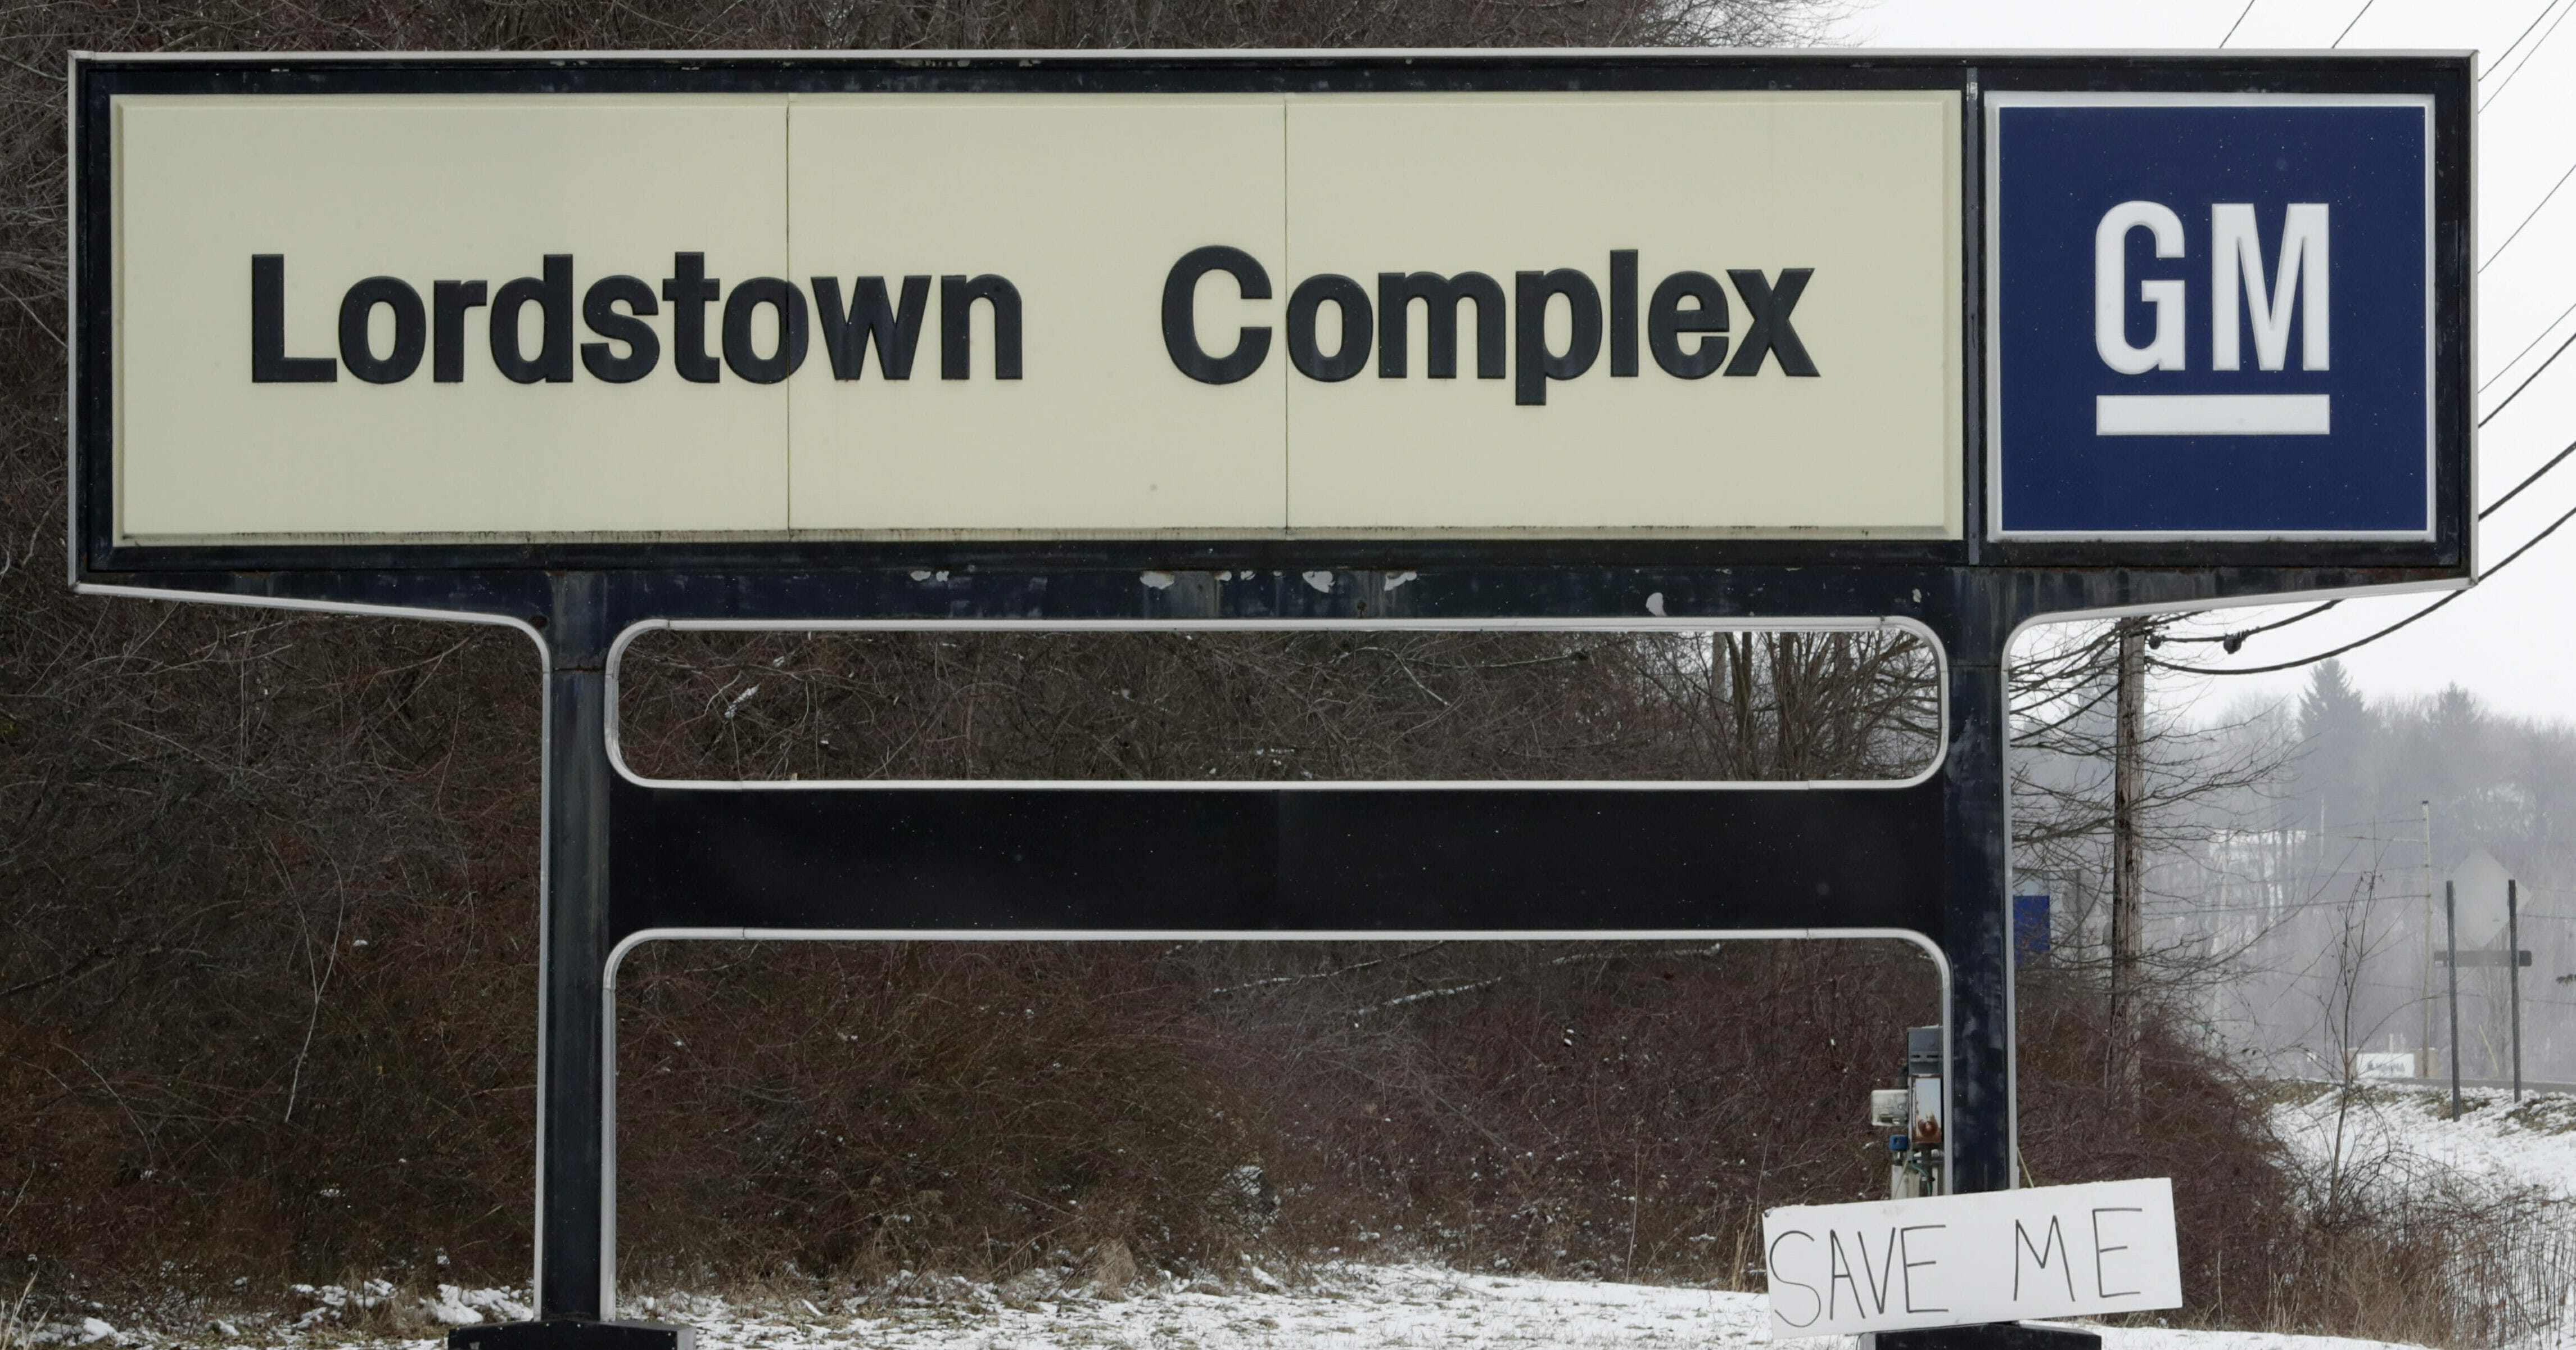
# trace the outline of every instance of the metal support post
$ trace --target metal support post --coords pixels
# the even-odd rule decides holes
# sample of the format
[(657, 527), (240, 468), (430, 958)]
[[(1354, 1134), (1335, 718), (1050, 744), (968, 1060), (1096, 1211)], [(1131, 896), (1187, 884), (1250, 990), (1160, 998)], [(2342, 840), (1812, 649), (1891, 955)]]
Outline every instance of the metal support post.
[(604, 1087), (602, 977), (609, 944), (609, 768), (605, 738), (604, 666), (611, 633), (598, 573), (569, 573), (556, 578), (547, 638), (543, 860), (535, 1298), (539, 1320), (599, 1321), (610, 1312), (604, 1252), (606, 1214), (603, 1175)]
[(563, 573), (553, 577), (545, 622), (546, 658), (537, 1141), (535, 1321), (459, 1327), (448, 1336), (448, 1350), (692, 1350), (696, 1335), (687, 1327), (614, 1321), (611, 1209), (604, 1166), (607, 1143), (604, 974), (613, 925), (610, 903), (611, 772), (606, 741), (605, 661), (616, 628), (600, 573)]
[(2006, 816), (2004, 646), (2010, 630), (2002, 597), (1972, 585), (1959, 591), (1956, 621), (1949, 630), (1951, 742), (1943, 765), (1945, 828), (1950, 854), (1944, 948), (1951, 966), (1949, 1098), (1943, 1122), (1947, 1189), (1954, 1194), (2010, 1189), (2015, 1180), (2009, 907), (2009, 853)]
[(2434, 1030), (2433, 1021), (2432, 984), (2435, 960), (2431, 937), (2431, 924), (2433, 919), (2432, 872), (2432, 849), (2429, 800), (2419, 802), (2422, 815), (2422, 874), (2425, 886), (2420, 934), (2421, 948), (2422, 992), (2419, 1039), (2419, 1076), (2430, 1077), (2430, 1054)]
[(2508, 878), (2507, 885), (2508, 945), (2507, 964), (2509, 985), (2510, 1035), (2512, 1066), (2513, 1100), (2519, 1104), (2522, 1094), (2522, 1044), (2519, 1002), (2519, 973), (2523, 957), (2518, 935), (2518, 881)]
[(2458, 1000), (2458, 952), (2456, 938), (2456, 902), (2453, 883), (2446, 880), (2444, 888), (2450, 1034), (2451, 1119), (2457, 1120), (2463, 1112), (2460, 1079), (2460, 1064), (2461, 1054)]

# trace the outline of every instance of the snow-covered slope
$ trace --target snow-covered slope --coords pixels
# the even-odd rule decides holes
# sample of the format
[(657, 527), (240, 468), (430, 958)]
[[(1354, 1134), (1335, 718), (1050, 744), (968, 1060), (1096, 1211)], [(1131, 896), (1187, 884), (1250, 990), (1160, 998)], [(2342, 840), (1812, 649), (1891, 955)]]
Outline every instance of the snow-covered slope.
[[(1531, 1350), (1741, 1346), (1768, 1342), (1767, 1313), (1760, 1295), (1738, 1292), (1465, 1274), (1421, 1265), (1331, 1268), (1303, 1289), (1253, 1287), (1229, 1292), (1183, 1286), (1150, 1287), (1120, 1300), (1083, 1295), (1023, 1302), (991, 1288), (946, 1284), (925, 1297), (877, 1297), (830, 1309), (794, 1297), (755, 1303), (694, 1296), (639, 1300), (627, 1315), (695, 1326), (703, 1350), (1041, 1350), (1086, 1346), (1095, 1350), (1415, 1350)], [(118, 1330), (103, 1322), (48, 1328), (43, 1339), (61, 1344), (138, 1347), (218, 1345), (306, 1350), (438, 1350), (436, 1339), (357, 1339), (325, 1318), (295, 1321), (150, 1332)], [(2105, 1329), (2105, 1350), (2379, 1350), (2384, 1343), (2329, 1338), (2122, 1328)], [(461, 1322), (479, 1308), (510, 1310), (508, 1291), (447, 1291), (423, 1304)], [(1795, 1341), (1814, 1350), (1852, 1350), (1850, 1337)]]
[(2510, 1185), (2541, 1186), (2561, 1196), (2576, 1198), (2576, 1095), (2527, 1093), (2518, 1106), (2507, 1091), (2474, 1090), (2463, 1093), (2465, 1110), (2458, 1120), (2448, 1119), (2450, 1100), (2446, 1089), (2373, 1085), (2347, 1095), (2322, 1086), (2312, 1099), (2290, 1103), (2275, 1111), (2275, 1126), (2312, 1165), (2335, 1158), (2340, 1127), (2340, 1156), (2348, 1160), (2395, 1156), (2440, 1166), (2470, 1177)]
[[(1413, 1264), (1331, 1266), (1289, 1286), (1253, 1270), (1233, 1288), (1143, 1281), (1128, 1298), (1025, 1282), (997, 1287), (929, 1276), (827, 1307), (793, 1295), (732, 1299), (694, 1295), (638, 1297), (624, 1315), (697, 1327), (702, 1350), (1053, 1350), (1058, 1346), (1108, 1350), (1398, 1350), (1511, 1350), (1745, 1346), (1769, 1342), (1767, 1309), (1757, 1293), (1465, 1273)], [(2276, 1108), (2275, 1125), (2311, 1165), (2338, 1156), (2349, 1166), (2444, 1173), (2503, 1188), (2539, 1187), (2576, 1200), (2576, 1096), (2471, 1092), (2463, 1119), (2448, 1120), (2446, 1091), (2377, 1085), (2346, 1097), (2322, 1086)], [(421, 1328), (525, 1315), (525, 1291), (441, 1289), (426, 1297), (372, 1282), (365, 1289), (297, 1289), (314, 1307), (304, 1315), (146, 1330), (114, 1327), (95, 1318), (43, 1328), (38, 1343), (147, 1350), (186, 1345), (300, 1350), (439, 1350), (435, 1338), (352, 1335), (352, 1324), (382, 1326), (400, 1302), (398, 1324)], [(2337, 1338), (2116, 1327), (2102, 1329), (2106, 1350), (2379, 1350), (2390, 1343)], [(1802, 1350), (1853, 1350), (1850, 1337), (1789, 1342)]]

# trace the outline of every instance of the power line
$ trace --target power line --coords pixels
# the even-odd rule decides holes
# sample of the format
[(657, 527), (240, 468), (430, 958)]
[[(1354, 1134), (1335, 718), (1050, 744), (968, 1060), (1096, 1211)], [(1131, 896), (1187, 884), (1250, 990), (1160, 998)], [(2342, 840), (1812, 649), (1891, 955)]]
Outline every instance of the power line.
[(2294, 668), (2333, 658), (2389, 635), (2427, 616), (2467, 593), (2466, 588), (2446, 594), (2442, 599), (2406, 618), (2366, 637), (2322, 653), (2303, 658), (2264, 666), (2232, 669), (2185, 666), (2150, 657), (2150, 661), (2161, 669), (2204, 676), (2226, 676), (2270, 673)]
[(2572, 177), (2576, 177), (2576, 162), (2571, 162), (2570, 167), (2508, 237), (2477, 269), (2481, 275), (2524, 231)]
[(2172, 636), (2164, 637), (2162, 641), (2178, 643), (2221, 643), (2229, 654), (2233, 654), (2247, 638), (2265, 632), (2277, 630), (2316, 616), (2334, 608), (2343, 601), (2337, 599), (2325, 602), (2301, 613), (2275, 622), (2217, 635)]
[[(2260, 0), (2247, 0), (2247, 3), (2218, 45), (2222, 48), (2226, 47), (2236, 31), (2250, 14)], [(2558, 0), (2550, 0), (2551, 5), (2555, 4)]]
[(2571, 314), (2576, 314), (2576, 302), (2571, 302), (2570, 306), (2545, 327), (2493, 376), (2479, 386), (2477, 393), (2482, 394), (2495, 383), (2500, 381), (2522, 358), (2535, 348)]
[[(2469, 592), (2466, 588), (2448, 593), (2433, 604), (2379, 631), (2331, 650), (2295, 660), (2256, 667), (2228, 669), (2185, 666), (2148, 658), (2161, 668), (2183, 673), (2211, 676), (2247, 675), (2291, 669), (2338, 656), (2392, 634), (2430, 615)], [(2479, 580), (2494, 577), (2576, 516), (2576, 507), (2571, 509), (2485, 573)]]
[[(2571, 4), (2568, 8), (2560, 11), (2557, 19), (2551, 21), (2549, 27), (2522, 56), (2511, 71), (2506, 73), (2496, 89), (2479, 104), (2479, 111), (2483, 112), (2518, 76), (2522, 69), (2526, 68), (2570, 13), (2576, 13), (2576, 4)], [(2544, 7), (2543, 16), (2547, 15), (2548, 9)], [(2516, 46), (2521, 41), (2518, 37)]]
[(2495, 91), (2479, 104), (2479, 111), (2484, 112), (2505, 90), (2531, 62), (2570, 13), (2576, 13), (2576, 3), (2572, 3), (2560, 12), (2558, 17), (2524, 55), (2513, 71), (2506, 75)]
[(2330, 46), (2330, 49), (2339, 48), (2341, 43), (2375, 4), (2375, 0), (2366, 0), (2362, 7)]
[[(2231, 655), (2240, 649), (2243, 642), (2252, 636), (2286, 627), (2316, 616), (2334, 608), (2342, 602), (2338, 599), (2329, 601), (2287, 618), (2274, 622), (2218, 635), (2165, 637), (2162, 641), (2193, 644), (2218, 643)], [(2480, 521), (2488, 518), (2571, 456), (2576, 454), (2576, 442), (2571, 442), (2568, 446), (2519, 482), (2511, 489), (2479, 512)], [(2165, 668), (2181, 670), (2186, 668), (2159, 661)], [(2449, 596), (2443, 601), (2423, 612), (2430, 613), (2432, 608), (2438, 608), (2440, 603), (2447, 603)], [(2502, 563), (2489, 571), (2501, 570)], [(2318, 656), (2309, 660), (2325, 659)], [(2235, 673), (2257, 673), (2252, 671)], [(2393, 628), (2384, 631), (2394, 632)]]
[(2552, 352), (2516, 389), (2478, 421), (2477, 426), (2483, 428), (2505, 409), (2561, 356), (2566, 352), (2571, 344), (2576, 344), (2576, 333), (2571, 333), (2569, 339)]
[(2516, 486), (2479, 512), (2479, 519), (2484, 520), (2542, 477), (2572, 454), (2576, 454), (2576, 441), (2571, 444), (2538, 469), (2519, 482)]
[[(2509, 46), (2497, 55), (2498, 63), (2511, 57), (2513, 53), (2539, 24), (2558, 4), (2560, 0), (2545, 0), (2543, 8)], [(2495, 71), (2492, 67), (2481, 79), (2490, 78), (2494, 75)]]

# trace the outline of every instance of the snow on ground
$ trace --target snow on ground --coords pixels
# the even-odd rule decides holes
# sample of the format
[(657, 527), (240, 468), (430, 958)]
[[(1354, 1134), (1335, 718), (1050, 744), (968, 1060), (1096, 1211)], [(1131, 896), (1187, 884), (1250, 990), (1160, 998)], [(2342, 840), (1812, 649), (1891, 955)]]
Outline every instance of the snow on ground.
[(2462, 1174), (2502, 1184), (2539, 1186), (2565, 1197), (2576, 1198), (2576, 1095), (2527, 1092), (2518, 1106), (2508, 1090), (2465, 1091), (2463, 1116), (2450, 1120), (2448, 1090), (2407, 1086), (2366, 1086), (2352, 1093), (2347, 1111), (2342, 1093), (2320, 1084), (2313, 1099), (2288, 1102), (2274, 1113), (2275, 1128), (2309, 1161), (2322, 1164), (2335, 1156), (2340, 1117), (2341, 1157), (2347, 1160), (2396, 1155), (2446, 1167)]
[(702, 1347), (816, 1347), (862, 1345), (893, 1350), (1037, 1350), (1041, 1347), (1173, 1347), (1177, 1350), (1269, 1350), (1273, 1347), (1320, 1347), (1326, 1350), (1419, 1346), (1588, 1347), (1738, 1345), (1767, 1340), (1767, 1311), (1757, 1296), (1722, 1291), (1468, 1275), (1419, 1266), (1346, 1267), (1326, 1272), (1311, 1288), (1222, 1292), (1175, 1288), (1126, 1299), (1042, 1300), (1017, 1309), (996, 1301), (983, 1307), (887, 1308), (870, 1316), (797, 1319), (746, 1316), (735, 1308), (701, 1299), (684, 1300), (648, 1314), (699, 1327)]
[[(1739, 1346), (1769, 1341), (1767, 1311), (1758, 1293), (1458, 1273), (1424, 1265), (1330, 1267), (1301, 1286), (1221, 1291), (1197, 1285), (1165, 1285), (1120, 1300), (1077, 1294), (1059, 1299), (1023, 1300), (1000, 1289), (953, 1282), (925, 1297), (874, 1297), (827, 1309), (795, 1296), (752, 1302), (697, 1296), (639, 1299), (627, 1314), (695, 1327), (703, 1350), (1281, 1350), (1294, 1346), (1335, 1350), (1511, 1350)], [(434, 1337), (354, 1337), (327, 1314), (260, 1322), (202, 1322), (195, 1330), (119, 1330), (101, 1321), (44, 1328), (38, 1343), (96, 1347), (230, 1346), (274, 1350), (439, 1350)], [(2382, 1350), (2386, 1343), (2333, 1338), (2104, 1327), (2105, 1350)], [(510, 1316), (523, 1307), (524, 1291), (443, 1289), (421, 1301), (420, 1314), (460, 1323), (470, 1315)], [(304, 1294), (319, 1310), (353, 1309), (367, 1294), (326, 1288)], [(1854, 1350), (1851, 1337), (1789, 1342), (1800, 1350)]]
[[(1289, 1286), (1255, 1270), (1233, 1288), (1188, 1282), (1144, 1284), (1126, 1298), (1023, 1281), (996, 1287), (928, 1276), (826, 1307), (792, 1295), (732, 1299), (686, 1294), (635, 1298), (625, 1315), (694, 1327), (702, 1350), (1205, 1350), (1511, 1350), (1745, 1346), (1769, 1342), (1767, 1307), (1757, 1293), (1468, 1273), (1411, 1265), (1326, 1267)], [(2576, 1200), (2576, 1095), (2471, 1091), (2462, 1120), (2448, 1120), (2448, 1092), (2411, 1086), (2369, 1085), (2346, 1099), (2325, 1084), (2275, 1108), (2274, 1124), (2308, 1159), (2323, 1161), (2339, 1146), (2346, 1160), (2395, 1157), (2511, 1186), (2537, 1185)], [(166, 1350), (204, 1345), (259, 1350), (440, 1350), (433, 1328), (526, 1317), (526, 1292), (442, 1287), (427, 1296), (371, 1280), (355, 1289), (296, 1286), (307, 1312), (262, 1318), (196, 1318), (189, 1326), (120, 1329), (94, 1316), (37, 1329), (32, 1344), (102, 1350)], [(2325, 1337), (2108, 1326), (2104, 1350), (2388, 1350), (2388, 1343)], [(1851, 1337), (1786, 1342), (1797, 1350), (1855, 1350)], [(369, 1327), (407, 1327), (408, 1334), (363, 1333)]]

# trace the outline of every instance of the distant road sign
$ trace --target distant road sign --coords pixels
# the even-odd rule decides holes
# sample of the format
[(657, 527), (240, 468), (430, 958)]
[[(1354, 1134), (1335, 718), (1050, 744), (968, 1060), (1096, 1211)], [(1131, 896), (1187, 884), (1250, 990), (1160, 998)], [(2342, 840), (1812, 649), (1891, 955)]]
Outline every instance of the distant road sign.
[[(2507, 892), (2512, 879), (2507, 869), (2489, 853), (2480, 849), (2467, 856), (2450, 873), (2449, 880), (2456, 905), (2457, 940), (2463, 968), (2484, 963), (2472, 960), (2473, 950), (2502, 946), (2508, 921)], [(2497, 964), (2501, 964), (2501, 953), (2497, 953)]]
[(1990, 98), (1992, 355), (1989, 425), (1998, 533), (2002, 538), (2131, 539), (2430, 538), (2435, 530), (2433, 99), (2418, 95), (1997, 93)]
[(2013, 942), (2017, 964), (2028, 964), (2045, 958), (2052, 948), (2051, 908), (2052, 897), (2047, 893), (2016, 894), (2012, 900)]
[(2528, 949), (2520, 949), (2518, 962), (2509, 962), (2505, 951), (2497, 950), (2461, 951), (2454, 962), (2449, 953), (2436, 953), (2435, 960), (2437, 964), (2454, 964), (2463, 969), (2485, 968), (2502, 969), (2514, 964), (2526, 969), (2533, 965), (2533, 953)]

